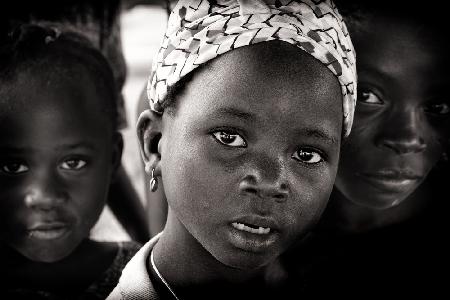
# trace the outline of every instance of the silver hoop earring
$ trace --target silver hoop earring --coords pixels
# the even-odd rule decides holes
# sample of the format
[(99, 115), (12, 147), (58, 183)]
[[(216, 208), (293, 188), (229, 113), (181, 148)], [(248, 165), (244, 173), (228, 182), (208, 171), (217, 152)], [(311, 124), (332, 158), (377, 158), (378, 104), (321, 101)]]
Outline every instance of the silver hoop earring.
[(158, 189), (158, 182), (157, 178), (154, 174), (155, 168), (152, 168), (150, 184), (150, 189), (153, 193), (154, 192)]

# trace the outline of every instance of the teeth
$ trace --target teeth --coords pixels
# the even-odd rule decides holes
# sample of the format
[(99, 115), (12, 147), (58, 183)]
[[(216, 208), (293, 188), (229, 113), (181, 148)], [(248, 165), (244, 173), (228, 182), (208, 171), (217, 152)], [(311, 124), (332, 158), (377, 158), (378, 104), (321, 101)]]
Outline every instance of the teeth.
[(270, 232), (270, 228), (263, 227), (253, 228), (246, 225), (242, 223), (233, 222), (232, 225), (235, 228), (239, 230), (246, 231), (251, 233), (263, 235), (261, 234), (267, 234)]

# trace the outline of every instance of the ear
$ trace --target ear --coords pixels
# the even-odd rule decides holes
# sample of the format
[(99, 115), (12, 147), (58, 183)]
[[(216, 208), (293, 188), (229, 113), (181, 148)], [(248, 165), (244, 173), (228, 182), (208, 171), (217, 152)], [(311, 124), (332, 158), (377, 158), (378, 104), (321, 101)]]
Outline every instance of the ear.
[(161, 157), (159, 149), (159, 143), (161, 139), (162, 116), (148, 109), (143, 111), (139, 117), (137, 123), (137, 133), (140, 145), (141, 155), (143, 159), (146, 172), (149, 176), (154, 168), (155, 170), (155, 175), (160, 175), (161, 173), (160, 163)]
[(122, 134), (119, 132), (115, 132), (113, 136), (113, 141), (112, 162), (112, 170), (113, 178), (117, 171), (118, 169), (121, 164), (121, 160), (123, 151), (123, 146), (124, 146)]

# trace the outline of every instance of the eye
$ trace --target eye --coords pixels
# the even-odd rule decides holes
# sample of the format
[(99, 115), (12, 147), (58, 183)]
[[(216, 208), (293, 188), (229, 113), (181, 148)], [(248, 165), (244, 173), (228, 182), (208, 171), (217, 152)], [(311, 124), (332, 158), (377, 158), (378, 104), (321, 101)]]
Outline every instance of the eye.
[(26, 172), (29, 170), (29, 167), (26, 165), (22, 163), (18, 162), (8, 162), (1, 165), (1, 170), (6, 173), (11, 174), (18, 174)]
[(225, 145), (232, 147), (246, 147), (247, 145), (244, 139), (238, 134), (225, 131), (215, 131), (217, 132), (213, 132), (213, 135), (216, 140)]
[(307, 149), (299, 149), (291, 156), (295, 159), (301, 162), (308, 164), (315, 164), (320, 162), (324, 160), (323, 159), (322, 155), (315, 151)]
[(427, 105), (424, 110), (427, 113), (438, 115), (446, 115), (450, 113), (450, 104), (446, 103), (433, 103), (428, 105)]
[(358, 91), (357, 100), (359, 102), (361, 102), (366, 104), (370, 104), (381, 105), (384, 103), (376, 94), (371, 91), (366, 89), (362, 89), (359, 93)]
[(79, 170), (86, 166), (87, 162), (85, 160), (79, 159), (70, 159), (66, 160), (61, 164), (61, 168), (67, 170)]

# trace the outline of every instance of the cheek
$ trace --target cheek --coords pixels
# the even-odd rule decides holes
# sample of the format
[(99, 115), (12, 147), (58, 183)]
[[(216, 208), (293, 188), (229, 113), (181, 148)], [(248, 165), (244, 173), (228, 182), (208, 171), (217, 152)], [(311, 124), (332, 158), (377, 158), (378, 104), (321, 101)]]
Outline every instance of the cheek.
[(347, 138), (343, 140), (341, 153), (341, 157), (344, 156), (351, 156), (360, 154), (362, 150), (369, 148), (373, 145), (374, 136), (376, 135), (376, 126), (375, 124), (367, 126), (366, 124), (358, 124), (354, 123), (354, 125), (350, 134)]
[(348, 138), (343, 141), (341, 152), (339, 160), (338, 177), (344, 177), (353, 173), (357, 170), (362, 170), (366, 169), (369, 162), (368, 158), (376, 152), (373, 140), (375, 133), (375, 128), (357, 126), (353, 129)]
[(227, 195), (231, 191), (227, 188), (228, 184), (228, 179), (223, 176), (224, 172), (223, 169), (211, 156), (208, 145), (201, 142), (197, 144), (184, 143), (182, 148), (176, 148), (171, 146), (172, 151), (162, 160), (162, 176), (169, 204), (173, 208), (180, 214), (189, 210), (192, 212), (209, 211), (212, 215), (214, 212), (213, 208), (218, 200), (218, 195)]
[(70, 191), (70, 203), (65, 208), (77, 217), (79, 226), (78, 230), (80, 235), (88, 234), (90, 230), (96, 223), (106, 203), (111, 182), (110, 179), (110, 167), (105, 164), (100, 164), (93, 170), (92, 170), (87, 174), (83, 175), (76, 179), (71, 180), (66, 183), (67, 187)]
[(337, 168), (336, 166), (320, 172), (320, 175), (310, 177), (305, 179), (304, 176), (301, 181), (297, 181), (295, 191), (296, 196), (290, 202), (287, 209), (291, 219), (290, 223), (295, 225), (295, 229), (305, 232), (318, 221), (326, 206), (329, 200), (336, 174)]
[(385, 109), (379, 108), (371, 108), (360, 104), (356, 109), (354, 119), (350, 136), (343, 140), (342, 149), (342, 155), (354, 155), (363, 154), (360, 149), (367, 149), (374, 146), (375, 137), (383, 126), (383, 117), (385, 114)]
[(109, 188), (109, 185), (104, 183), (95, 185), (92, 181), (91, 183), (85, 185), (86, 189), (77, 195), (77, 200), (74, 199), (73, 209), (75, 210), (78, 217), (80, 223), (85, 231), (89, 231), (98, 219), (105, 205), (107, 198)]
[(0, 206), (0, 222), (1, 226), (0, 231), (0, 240), (3, 241), (14, 240), (18, 232), (23, 228), (23, 224), (24, 218), (20, 216), (21, 214), (18, 208), (13, 208), (5, 203)]
[[(448, 144), (450, 135), (450, 131), (448, 127), (444, 127), (443, 121), (436, 124), (429, 119), (427, 123), (424, 122), (422, 127), (423, 129), (421, 137), (425, 140), (426, 145), (426, 149), (421, 154), (424, 168), (431, 170), (442, 158), (442, 156), (445, 150), (448, 149)], [(448, 122), (445, 126), (450, 126)]]
[(426, 163), (429, 167), (430, 169), (434, 167), (442, 158), (443, 154), (446, 149), (448, 149), (446, 144), (442, 142), (440, 142), (437, 138), (430, 140), (427, 144), (427, 148), (424, 155), (425, 157)]
[(0, 183), (2, 184), (2, 188), (0, 190), (0, 223), (1, 225), (0, 230), (2, 238), (7, 235), (10, 237), (15, 235), (18, 231), (22, 229), (24, 225), (23, 224), (28, 220), (29, 216), (28, 211), (24, 204), (25, 192), (26, 188), (25, 185), (18, 183), (15, 181), (9, 181), (5, 182), (4, 180), (0, 178)]

